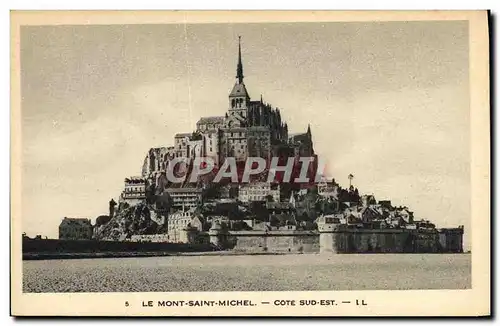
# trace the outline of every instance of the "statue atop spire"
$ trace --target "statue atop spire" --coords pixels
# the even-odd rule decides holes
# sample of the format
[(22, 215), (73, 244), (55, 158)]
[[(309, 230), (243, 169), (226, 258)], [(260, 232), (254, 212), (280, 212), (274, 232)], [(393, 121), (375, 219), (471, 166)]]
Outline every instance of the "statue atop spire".
[(238, 54), (237, 74), (236, 78), (238, 79), (238, 83), (241, 84), (243, 83), (243, 77), (244, 79), (243, 72), (243, 67), (241, 57), (241, 36), (238, 36), (239, 47)]

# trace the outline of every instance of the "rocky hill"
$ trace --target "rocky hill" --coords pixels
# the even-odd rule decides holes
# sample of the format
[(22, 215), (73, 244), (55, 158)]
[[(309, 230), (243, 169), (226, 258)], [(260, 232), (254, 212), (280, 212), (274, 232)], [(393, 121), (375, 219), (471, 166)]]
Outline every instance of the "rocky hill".
[(157, 212), (152, 205), (149, 205), (144, 202), (133, 206), (121, 205), (117, 210), (115, 215), (104, 224), (97, 224), (94, 229), (94, 238), (99, 240), (118, 241), (122, 241), (132, 236), (130, 235), (139, 235), (165, 233), (165, 218), (159, 214)]

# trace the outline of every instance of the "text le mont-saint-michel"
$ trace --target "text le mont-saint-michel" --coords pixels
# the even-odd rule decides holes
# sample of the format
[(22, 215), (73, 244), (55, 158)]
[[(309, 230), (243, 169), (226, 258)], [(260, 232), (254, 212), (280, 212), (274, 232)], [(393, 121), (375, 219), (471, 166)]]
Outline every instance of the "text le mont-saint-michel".
[[(142, 301), (142, 307), (218, 307), (254, 307), (259, 305), (288, 306), (335, 306), (346, 305), (367, 306), (367, 302), (363, 299), (346, 300), (320, 299), (317, 300), (311, 299), (293, 300), (289, 299), (279, 299), (268, 301), (261, 301), (259, 302), (251, 300), (234, 300), (174, 300)], [(129, 302), (126, 302), (126, 306), (128, 306)]]

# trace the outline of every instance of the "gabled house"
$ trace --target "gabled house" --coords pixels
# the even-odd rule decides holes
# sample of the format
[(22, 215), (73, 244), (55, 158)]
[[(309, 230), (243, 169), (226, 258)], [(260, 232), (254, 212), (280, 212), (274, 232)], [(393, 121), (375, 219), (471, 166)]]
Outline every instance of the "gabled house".
[(360, 212), (361, 218), (363, 223), (370, 223), (376, 220), (380, 220), (384, 218), (380, 211), (376, 209), (376, 208), (372, 206), (367, 206), (369, 207), (363, 207)]
[(62, 221), (59, 226), (59, 239), (70, 240), (88, 240), (92, 239), (93, 227), (90, 219), (82, 218), (69, 218), (65, 217)]

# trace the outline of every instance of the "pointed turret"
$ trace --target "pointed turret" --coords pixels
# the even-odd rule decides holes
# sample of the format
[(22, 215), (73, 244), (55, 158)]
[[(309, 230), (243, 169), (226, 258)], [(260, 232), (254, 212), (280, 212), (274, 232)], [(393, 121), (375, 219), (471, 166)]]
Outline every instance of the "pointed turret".
[(309, 144), (308, 147), (309, 145), (308, 152), (309, 150), (309, 155), (313, 155), (314, 153), (313, 145), (312, 136), (310, 125), (311, 124), (308, 124), (307, 135), (308, 140)]
[(237, 73), (236, 78), (238, 79), (238, 83), (241, 84), (243, 83), (243, 79), (244, 77), (243, 72), (243, 68), (241, 56), (241, 36), (238, 36), (239, 40), (238, 49), (238, 56)]

